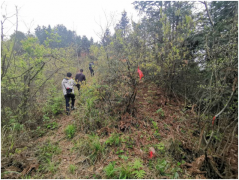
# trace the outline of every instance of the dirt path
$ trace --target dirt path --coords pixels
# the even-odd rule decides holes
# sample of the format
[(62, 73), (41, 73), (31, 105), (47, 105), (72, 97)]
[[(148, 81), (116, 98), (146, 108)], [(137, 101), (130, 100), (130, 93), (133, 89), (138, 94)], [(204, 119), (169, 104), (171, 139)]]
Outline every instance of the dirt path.
[[(72, 140), (72, 139), (68, 139), (64, 131), (65, 131), (66, 127), (69, 125), (74, 123), (74, 119), (72, 115), (66, 116), (68, 115), (64, 115), (57, 119), (58, 127), (60, 127), (54, 130), (53, 130), (41, 138), (39, 138), (36, 142), (36, 144), (40, 145), (49, 140), (53, 144), (58, 144), (61, 150), (60, 154), (54, 155), (52, 159), (53, 162), (60, 162), (60, 164), (58, 164), (58, 168), (57, 173), (56, 172), (52, 178), (52, 174), (49, 173), (49, 177), (47, 178), (51, 178), (56, 179), (56, 178), (67, 179), (77, 178), (76, 176), (69, 173), (69, 169), (70, 165), (75, 165), (77, 162), (77, 154), (70, 150), (74, 147)], [(81, 134), (77, 132), (77, 135), (73, 138), (77, 138), (82, 135)]]

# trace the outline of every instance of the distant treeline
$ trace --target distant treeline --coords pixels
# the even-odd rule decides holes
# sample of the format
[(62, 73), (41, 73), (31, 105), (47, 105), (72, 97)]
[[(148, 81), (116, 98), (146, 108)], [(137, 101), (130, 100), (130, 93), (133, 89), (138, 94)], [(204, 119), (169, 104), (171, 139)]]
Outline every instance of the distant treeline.
[[(16, 41), (19, 45), (20, 48), (20, 44), (21, 40), (25, 40), (28, 36), (36, 36), (38, 39), (40, 44), (44, 45), (46, 42), (46, 40), (52, 39), (49, 41), (47, 41), (50, 48), (62, 48), (66, 47), (73, 46), (77, 49), (77, 52), (79, 56), (83, 53), (89, 53), (90, 46), (94, 44), (93, 38), (88, 39), (84, 34), (82, 37), (77, 35), (75, 31), (68, 30), (64, 25), (56, 25), (53, 29), (49, 24), (48, 27), (44, 26), (39, 26), (39, 24), (35, 30), (35, 35), (31, 34), (25, 34), (21, 31), (17, 31)], [(15, 38), (15, 33), (11, 35), (11, 39)]]

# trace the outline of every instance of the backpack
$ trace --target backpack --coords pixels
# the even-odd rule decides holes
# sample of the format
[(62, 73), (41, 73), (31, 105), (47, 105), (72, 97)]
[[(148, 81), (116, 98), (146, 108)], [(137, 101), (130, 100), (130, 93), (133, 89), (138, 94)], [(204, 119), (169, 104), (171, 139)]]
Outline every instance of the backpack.
[[(66, 91), (67, 94), (72, 94), (72, 88), (68, 87), (65, 86), (65, 82), (64, 84)], [(68, 83), (68, 80), (67, 81)]]
[(72, 89), (70, 88), (66, 88), (67, 95), (68, 94), (72, 94)]
[(89, 68), (93, 68), (91, 67), (95, 64), (93, 63), (89, 63)]

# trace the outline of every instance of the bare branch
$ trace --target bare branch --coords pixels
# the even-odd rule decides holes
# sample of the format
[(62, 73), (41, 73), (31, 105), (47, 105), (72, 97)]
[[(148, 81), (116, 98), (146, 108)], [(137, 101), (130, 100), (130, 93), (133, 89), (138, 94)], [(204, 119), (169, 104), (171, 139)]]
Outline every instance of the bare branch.
[(214, 25), (214, 24), (212, 20), (211, 16), (209, 12), (207, 3), (208, 2), (204, 1), (205, 7), (209, 18), (212, 25), (213, 27)]

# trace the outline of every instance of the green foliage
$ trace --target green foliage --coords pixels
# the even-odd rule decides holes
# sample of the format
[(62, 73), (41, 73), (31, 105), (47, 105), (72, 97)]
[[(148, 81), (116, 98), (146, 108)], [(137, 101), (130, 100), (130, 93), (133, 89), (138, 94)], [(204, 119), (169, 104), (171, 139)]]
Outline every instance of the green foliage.
[(65, 132), (68, 138), (71, 139), (73, 138), (76, 131), (76, 129), (75, 125), (68, 125), (65, 130)]
[(45, 104), (44, 111), (45, 114), (51, 114), (56, 115), (62, 113), (63, 111), (64, 98), (62, 98), (62, 95), (58, 93), (57, 92), (57, 88), (54, 86), (52, 86), (50, 90), (49, 88), (49, 98), (47, 99), (47, 103)]
[(133, 165), (133, 169), (136, 169), (137, 170), (141, 168), (142, 166), (143, 168), (142, 161), (143, 160), (137, 159), (136, 159), (132, 165)]
[(39, 171), (55, 173), (57, 171), (58, 167), (57, 162), (53, 162), (52, 159), (53, 156), (58, 154), (62, 151), (61, 150), (58, 146), (59, 145), (54, 145), (49, 142), (51, 141), (47, 141), (43, 146), (39, 147), (36, 153), (38, 158), (41, 163), (39, 169)]
[(172, 178), (174, 179), (178, 179), (179, 177), (179, 173), (177, 172), (182, 172), (182, 169), (180, 167), (181, 163), (179, 162), (178, 161), (177, 165), (175, 165), (173, 169), (170, 171), (173, 173)]
[[(19, 134), (24, 135), (28, 133), (25, 128), (26, 122), (33, 122), (42, 116), (47, 128), (54, 129), (58, 126), (56, 122), (50, 122), (50, 117), (63, 112), (64, 99), (61, 90), (57, 88), (65, 70), (73, 71), (77, 64), (75, 54), (79, 55), (83, 52), (88, 54), (90, 49), (90, 56), (80, 60), (82, 67), (86, 66), (84, 62), (94, 60), (96, 65), (96, 72), (100, 72), (97, 76), (92, 78), (93, 84), (88, 84), (82, 88), (80, 103), (82, 110), (78, 115), (80, 127), (86, 132), (93, 132), (108, 122), (103, 120), (105, 116), (112, 116), (121, 112), (135, 113), (133, 106), (139, 81), (136, 70), (139, 65), (143, 72), (145, 81), (152, 81), (162, 88), (170, 99), (172, 96), (185, 98), (185, 104), (192, 101), (197, 105), (200, 114), (205, 117), (201, 120), (208, 125), (214, 115), (221, 111), (228, 101), (229, 106), (219, 115), (224, 121), (219, 124), (223, 132), (228, 125), (238, 118), (238, 94), (237, 90), (238, 64), (238, 3), (231, 1), (217, 1), (209, 2), (208, 10), (196, 14), (193, 7), (195, 2), (165, 1), (136, 1), (133, 6), (144, 16), (139, 23), (132, 22), (131, 27), (127, 17), (127, 13), (123, 11), (121, 21), (117, 24), (115, 33), (111, 35), (109, 28), (102, 35), (101, 44), (91, 46), (94, 40), (90, 41), (85, 37), (75, 36), (74, 32), (68, 30), (61, 24), (53, 28), (49, 27), (37, 27), (35, 33), (37, 37), (16, 32), (8, 39), (2, 40), (1, 59), (2, 69), (1, 73), (2, 105), (2, 128), (1, 137), (3, 149), (17, 153), (14, 147), (19, 139)], [(82, 139), (80, 143), (81, 151), (88, 155), (92, 163), (97, 161), (104, 154), (106, 146), (118, 146), (124, 141), (119, 135), (113, 134), (107, 139), (105, 144), (100, 143), (99, 137), (95, 136)], [(114, 172), (117, 177), (125, 178), (140, 177), (144, 175), (143, 169), (137, 169), (137, 173), (133, 173), (136, 169), (130, 169), (129, 164)], [(213, 140), (225, 142), (226, 135), (214, 133)], [(157, 123), (151, 119), (155, 136), (160, 136)], [(69, 138), (73, 138), (76, 129), (68, 127), (66, 133)], [(158, 170), (162, 175), (166, 161), (159, 161)], [(174, 148), (174, 154), (183, 155), (178, 143)], [(161, 143), (157, 145), (159, 152), (165, 153), (165, 145)], [(180, 170), (175, 167), (173, 171), (173, 178), (178, 178)], [(43, 161), (48, 162), (50, 171), (55, 172), (53, 163), (48, 160)], [(161, 117), (165, 116), (165, 111), (161, 108), (156, 111)], [(126, 147), (133, 147), (134, 142), (129, 139), (126, 143)], [(39, 135), (43, 134), (42, 128), (38, 127), (36, 131)], [(119, 152), (121, 159), (128, 159), (123, 155)], [(149, 104), (154, 102), (148, 99)], [(71, 46), (72, 42), (76, 47)], [(186, 114), (186, 119), (190, 117)], [(165, 124), (164, 128), (168, 129)], [(211, 18), (207, 17), (211, 14)]]
[(59, 147), (57, 146), (59, 145), (54, 145), (49, 141), (47, 142), (43, 145), (44, 146), (38, 147), (37, 153), (39, 161), (46, 163), (47, 162), (51, 161), (52, 156), (55, 154), (59, 154), (61, 151)]
[(128, 157), (124, 155), (119, 155), (118, 157), (125, 160), (128, 160)]
[(164, 124), (164, 127), (167, 131), (169, 129), (167, 124)]
[(41, 164), (40, 165), (38, 171), (42, 173), (44, 173), (44, 174), (49, 172), (53, 174), (57, 172), (58, 168), (59, 162), (53, 162), (49, 160), (46, 161), (48, 162)]
[(164, 113), (163, 109), (161, 108), (157, 110), (156, 113), (161, 115), (163, 118), (165, 116)]
[(12, 111), (7, 111), (10, 113), (9, 115), (10, 119), (8, 123), (7, 124), (2, 126), (1, 133), (1, 144), (3, 149), (8, 149), (6, 156), (10, 155), (11, 150), (14, 150), (14, 147), (15, 143), (22, 139), (20, 138), (19, 134), (25, 132), (26, 130), (24, 125), (19, 123), (16, 116), (11, 116), (11, 112)]
[(165, 146), (163, 142), (158, 143), (160, 144), (156, 144), (156, 146), (159, 151), (159, 152), (164, 153), (165, 151)]
[(50, 107), (49, 107), (54, 115), (61, 113), (63, 111), (62, 104), (63, 100), (62, 99), (64, 98), (60, 97), (56, 97), (52, 99), (50, 99), (51, 101)]
[(13, 111), (8, 108), (5, 109), (5, 110), (7, 114), (7, 118), (9, 118), (9, 121), (7, 126), (6, 127), (7, 129), (13, 132), (19, 132), (24, 129), (24, 125), (19, 123), (18, 118), (17, 120), (17, 116), (12, 115), (15, 113)]
[(111, 162), (109, 165), (104, 168), (105, 173), (107, 177), (108, 178), (112, 178), (127, 179), (131, 179), (135, 178), (140, 179), (144, 178), (145, 174), (145, 171), (141, 169), (143, 168), (142, 160), (138, 159), (137, 158), (134, 162), (130, 162), (126, 164), (125, 163), (123, 164), (119, 167), (115, 167), (115, 162)]
[(165, 175), (165, 171), (167, 168), (167, 161), (165, 159), (159, 160), (161, 159), (158, 159), (156, 165), (155, 164), (155, 169), (156, 169), (158, 174), (163, 175)]
[(114, 178), (115, 177), (115, 173), (117, 170), (115, 167), (115, 161), (112, 162), (105, 167), (104, 170), (107, 178)]
[(113, 146), (111, 145), (119, 146), (121, 142), (121, 139), (119, 134), (115, 133), (114, 133), (105, 141), (106, 145), (108, 145)]
[(36, 130), (35, 129), (35, 133), (38, 137), (42, 137), (46, 132), (46, 130), (41, 128), (41, 126), (38, 126)]
[(124, 150), (120, 150), (115, 153), (117, 154), (124, 153)]
[[(55, 74), (63, 67), (68, 69), (68, 63), (65, 62), (72, 60), (69, 54), (73, 54), (69, 48), (59, 50), (57, 49), (51, 49), (40, 44), (39, 43), (38, 39), (30, 35), (23, 37), (24, 34), (20, 33), (21, 37), (20, 38), (18, 33), (12, 35), (11, 40), (4, 40), (2, 43), (2, 56), (3, 60), (2, 63), (3, 67), (2, 78), (2, 106), (3, 104), (2, 115), (4, 124), (9, 123), (9, 118), (7, 118), (7, 108), (13, 109), (11, 116), (17, 116), (17, 122), (21, 124), (26, 124), (26, 122), (33, 122), (39, 119), (42, 114), (55, 115), (61, 113), (63, 105), (64, 99), (62, 96), (62, 91), (59, 91), (58, 87), (52, 84), (59, 84), (59, 75)], [(17, 35), (16, 44), (14, 44), (15, 35)], [(19, 124), (14, 128), (22, 128)], [(65, 56), (68, 56), (67, 60), (64, 59)], [(55, 57), (61, 57), (56, 59)]]
[(107, 147), (106, 149), (105, 144), (100, 142), (99, 136), (95, 135), (88, 135), (88, 136), (84, 138), (80, 138), (75, 145), (74, 149), (76, 149), (79, 153), (88, 157), (89, 157), (90, 163), (93, 164), (97, 162), (99, 160), (103, 158), (105, 153), (107, 151)]
[(86, 132), (88, 131), (95, 132), (101, 124), (108, 123), (109, 117), (104, 114), (101, 108), (95, 106), (97, 105), (99, 106), (102, 102), (100, 101), (100, 97), (99, 93), (98, 88), (100, 88), (97, 82), (96, 83), (96, 79), (92, 79), (92, 81), (81, 87), (81, 91), (80, 106), (82, 107), (82, 111), (80, 113), (78, 112), (75, 113), (78, 118), (80, 119), (80, 123), (79, 124), (81, 128), (82, 129)]
[(45, 114), (44, 113), (43, 118), (44, 123), (45, 121), (49, 121), (50, 119), (48, 115), (49, 114)]
[(76, 44), (78, 53), (79, 55), (82, 51), (84, 52), (88, 52), (90, 47), (93, 43), (93, 39), (87, 40), (89, 39), (85, 36), (84, 35), (81, 39), (81, 36), (76, 36), (73, 31), (69, 30), (63, 25), (57, 25), (53, 28), (52, 29), (50, 25), (48, 27), (42, 26), (43, 27), (37, 26), (36, 30), (35, 28), (35, 33), (40, 43), (40, 44), (44, 44), (49, 47), (53, 48), (57, 48), (68, 47), (73, 44)]
[(158, 123), (152, 120), (153, 127), (155, 131), (154, 134), (155, 137), (159, 139), (160, 139), (160, 135), (158, 127)]
[(132, 170), (129, 164), (123, 164), (122, 166), (117, 169), (119, 174), (119, 177), (117, 178), (122, 179), (132, 179), (129, 177), (134, 176), (132, 174)]
[(123, 178), (123, 179), (130, 178), (135, 178), (142, 179), (145, 175), (145, 171), (140, 168), (143, 168), (142, 160), (138, 159), (136, 159), (133, 163), (129, 163), (125, 165), (123, 164), (119, 169), (120, 175), (120, 179)]
[(49, 161), (47, 165), (48, 166), (46, 166), (42, 169), (52, 172), (50, 173), (55, 173), (57, 171), (58, 167), (56, 163), (55, 162), (51, 162)]
[[(129, 136), (126, 136), (124, 140), (126, 144), (126, 147), (132, 149), (133, 149), (133, 148), (135, 144), (135, 142), (133, 138)], [(123, 138), (122, 137), (122, 139), (123, 139)], [(123, 142), (123, 141), (122, 140), (122, 142)]]
[(57, 128), (58, 127), (58, 123), (56, 122), (49, 122), (49, 123), (45, 125), (47, 129), (51, 129), (52, 130)]
[(133, 171), (135, 172), (131, 173), (135, 175), (135, 178), (140, 179), (144, 178), (145, 174), (145, 171), (143, 170), (136, 170), (138, 171)]
[(12, 128), (11, 126), (13, 132), (14, 131), (19, 131), (23, 130), (24, 127), (25, 126), (17, 122), (12, 123), (14, 122), (12, 122), (11, 124)]
[(154, 130), (155, 128), (156, 133), (158, 133), (158, 126), (157, 122), (153, 121), (152, 122)]
[(69, 168), (70, 173), (73, 174), (75, 173), (76, 167), (75, 165), (70, 165)]
[(104, 153), (106, 150), (104, 144), (103, 144), (99, 141), (99, 137), (96, 135), (92, 135), (90, 136), (89, 137), (90, 141), (89, 145), (90, 149), (90, 153), (89, 151), (90, 156), (89, 156), (91, 160), (92, 163), (94, 163), (99, 159), (103, 158)]

